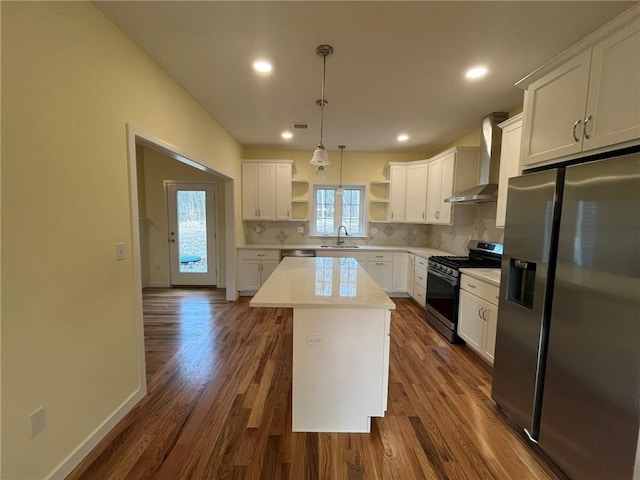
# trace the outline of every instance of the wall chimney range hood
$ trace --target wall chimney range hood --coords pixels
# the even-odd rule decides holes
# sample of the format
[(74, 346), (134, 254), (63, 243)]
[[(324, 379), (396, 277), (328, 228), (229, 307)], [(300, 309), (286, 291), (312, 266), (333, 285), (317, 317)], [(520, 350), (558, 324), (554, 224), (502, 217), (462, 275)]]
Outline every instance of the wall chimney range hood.
[(493, 112), (482, 119), (481, 137), (480, 142), (479, 181), (479, 185), (448, 198), (444, 201), (450, 203), (472, 203), (497, 202), (498, 185), (502, 131), (497, 125), (508, 118), (508, 113), (504, 112)]

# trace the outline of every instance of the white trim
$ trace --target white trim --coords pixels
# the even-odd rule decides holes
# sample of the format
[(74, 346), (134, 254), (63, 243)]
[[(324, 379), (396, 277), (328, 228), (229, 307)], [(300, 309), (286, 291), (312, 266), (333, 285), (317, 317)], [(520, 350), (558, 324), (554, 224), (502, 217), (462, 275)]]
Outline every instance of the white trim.
[(150, 282), (147, 287), (150, 288), (170, 288), (170, 286), (171, 286), (169, 282)]
[[(309, 222), (311, 223), (309, 237), (326, 238), (338, 237), (337, 232), (325, 234), (319, 233), (315, 230), (316, 224), (316, 214), (317, 210), (316, 201), (316, 188), (337, 190), (340, 186), (336, 184), (329, 184), (318, 181), (311, 184), (311, 194), (312, 198), (310, 202)], [(367, 183), (351, 183), (343, 185), (343, 189), (352, 190), (361, 190), (360, 226), (361, 234), (352, 236), (354, 238), (367, 238), (366, 234), (367, 230), (366, 225), (368, 216), (367, 205)], [(338, 223), (335, 227), (339, 227), (342, 223)], [(338, 219), (334, 216), (334, 222)], [(341, 215), (340, 211), (340, 220), (342, 220)], [(353, 235), (349, 234), (349, 238)]]
[(225, 240), (226, 260), (226, 297), (227, 301), (235, 301), (237, 297), (236, 247), (235, 222), (234, 212), (235, 184), (234, 180), (226, 180), (224, 189), (225, 193), (225, 232), (226, 236)]
[(129, 193), (131, 228), (131, 244), (133, 275), (134, 297), (134, 310), (138, 351), (138, 388), (141, 392), (142, 396), (146, 395), (146, 368), (144, 334), (144, 327), (142, 305), (142, 282), (139, 219), (136, 150), (136, 138), (139, 134), (134, 127), (127, 123), (126, 125), (127, 139), (127, 155), (129, 171)]
[(134, 392), (102, 423), (68, 456), (44, 478), (48, 479), (64, 479), (99, 443), (125, 416), (146, 394), (146, 386), (144, 392), (141, 388)]

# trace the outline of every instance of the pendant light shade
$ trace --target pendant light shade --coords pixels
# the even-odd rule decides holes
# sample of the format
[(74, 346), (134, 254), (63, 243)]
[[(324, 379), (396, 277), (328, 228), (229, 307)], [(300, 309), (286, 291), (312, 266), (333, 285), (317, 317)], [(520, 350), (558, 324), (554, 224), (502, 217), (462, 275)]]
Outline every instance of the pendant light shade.
[(316, 173), (316, 180), (325, 180), (326, 178), (326, 173), (324, 169), (324, 166), (319, 166)]
[(323, 57), (323, 71), (321, 95), (321, 99), (317, 102), (321, 108), (320, 140), (318, 146), (314, 152), (309, 164), (320, 166), (326, 166), (330, 165), (330, 162), (328, 154), (323, 144), (323, 133), (324, 113), (324, 109), (327, 103), (324, 98), (326, 70), (326, 59), (333, 54), (333, 48), (329, 45), (321, 45), (316, 48), (317, 55)]
[(311, 159), (310, 162), (311, 165), (322, 166), (330, 164), (328, 153), (323, 145), (319, 145), (315, 150)]
[(340, 155), (340, 181), (339, 186), (336, 192), (337, 195), (343, 195), (344, 191), (342, 183), (343, 160), (343, 155), (344, 149), (347, 147), (344, 145), (339, 145), (338, 149), (339, 148), (341, 152)]

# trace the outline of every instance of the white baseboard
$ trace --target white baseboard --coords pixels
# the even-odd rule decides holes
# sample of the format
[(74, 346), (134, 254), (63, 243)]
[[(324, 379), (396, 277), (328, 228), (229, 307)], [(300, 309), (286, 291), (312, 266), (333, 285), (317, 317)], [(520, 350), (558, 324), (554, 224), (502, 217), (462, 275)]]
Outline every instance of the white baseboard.
[(64, 479), (98, 444), (124, 417), (146, 394), (146, 388), (138, 388), (106, 419), (60, 464), (49, 473), (45, 478), (48, 479)]
[(149, 282), (149, 284), (145, 287), (152, 288), (170, 288), (170, 283), (166, 282)]

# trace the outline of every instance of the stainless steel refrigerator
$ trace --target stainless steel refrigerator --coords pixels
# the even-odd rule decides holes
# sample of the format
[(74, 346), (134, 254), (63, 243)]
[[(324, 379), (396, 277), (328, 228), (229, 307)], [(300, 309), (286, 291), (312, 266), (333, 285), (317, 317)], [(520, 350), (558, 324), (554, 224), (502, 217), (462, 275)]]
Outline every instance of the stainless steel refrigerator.
[(580, 164), (533, 173), (511, 179), (509, 183), (492, 394), (497, 404), (572, 479), (630, 479), (639, 476), (637, 455), (640, 423), (640, 152), (634, 152)]

